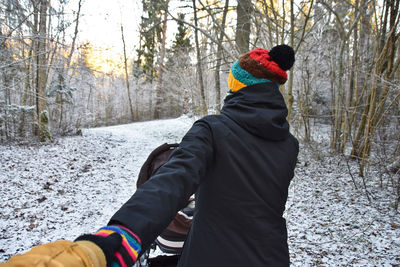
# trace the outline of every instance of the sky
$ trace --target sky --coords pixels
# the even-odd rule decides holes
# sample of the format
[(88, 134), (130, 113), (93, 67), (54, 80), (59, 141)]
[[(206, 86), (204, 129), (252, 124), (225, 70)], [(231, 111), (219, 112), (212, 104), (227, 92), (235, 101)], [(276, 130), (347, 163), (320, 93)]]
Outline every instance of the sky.
[[(138, 30), (138, 26), (140, 22), (141, 12), (141, 0), (118, 0), (114, 1), (104, 0), (82, 0), (83, 2), (81, 10), (82, 15), (80, 20), (78, 37), (81, 42), (88, 41), (97, 47), (107, 48), (118, 53), (122, 53), (122, 46), (121, 31), (120, 27), (122, 22), (124, 29), (124, 34), (128, 56), (132, 56), (133, 52), (137, 48), (139, 35)], [(70, 0), (68, 7), (68, 9), (77, 11), (79, 0)]]
[[(142, 10), (141, 0), (117, 0), (113, 1), (105, 0), (82, 0), (81, 15), (79, 25), (78, 43), (82, 43), (89, 41), (95, 50), (91, 56), (91, 62), (97, 70), (107, 73), (114, 72), (123, 72), (122, 66), (123, 58), (123, 44), (121, 34), (121, 21), (124, 28), (124, 36), (126, 47), (126, 51), (128, 60), (134, 59), (139, 45), (139, 25), (141, 20)], [(177, 28), (175, 22), (169, 20), (167, 32), (167, 44), (171, 43)], [(79, 0), (70, 0), (66, 8), (67, 12), (75, 14), (78, 9)], [(169, 8), (172, 13), (176, 12), (178, 2), (172, 1)], [(75, 24), (70, 25), (70, 34), (73, 35)]]

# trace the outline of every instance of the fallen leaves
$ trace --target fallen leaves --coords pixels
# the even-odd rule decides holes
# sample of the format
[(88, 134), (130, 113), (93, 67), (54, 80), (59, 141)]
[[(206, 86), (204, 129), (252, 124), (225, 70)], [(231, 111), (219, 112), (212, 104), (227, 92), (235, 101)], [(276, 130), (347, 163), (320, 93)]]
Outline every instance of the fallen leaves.
[(42, 196), (42, 197), (36, 200), (40, 203), (41, 203), (45, 201), (46, 199), (47, 201), (47, 197), (46, 196)]

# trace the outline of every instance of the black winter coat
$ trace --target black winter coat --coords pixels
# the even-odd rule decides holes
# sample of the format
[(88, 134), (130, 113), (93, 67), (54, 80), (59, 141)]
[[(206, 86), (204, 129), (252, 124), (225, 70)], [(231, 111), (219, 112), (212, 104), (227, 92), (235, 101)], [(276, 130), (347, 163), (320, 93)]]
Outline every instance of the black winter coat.
[(244, 88), (227, 97), (220, 115), (207, 116), (196, 122), (184, 137), (178, 149), (173, 153), (171, 158), (154, 177), (140, 187), (127, 203), (112, 217), (110, 224), (119, 223), (128, 227), (141, 238), (145, 250), (169, 223), (178, 211), (186, 205), (189, 197), (196, 192), (196, 209), (194, 219), (178, 266), (183, 267), (217, 266), (242, 267), (289, 266), (286, 224), (283, 214), (287, 197), (289, 184), (293, 176), (298, 152), (298, 142), (289, 132), (289, 126), (286, 120), (287, 108), (276, 84), (272, 83), (263, 83)]

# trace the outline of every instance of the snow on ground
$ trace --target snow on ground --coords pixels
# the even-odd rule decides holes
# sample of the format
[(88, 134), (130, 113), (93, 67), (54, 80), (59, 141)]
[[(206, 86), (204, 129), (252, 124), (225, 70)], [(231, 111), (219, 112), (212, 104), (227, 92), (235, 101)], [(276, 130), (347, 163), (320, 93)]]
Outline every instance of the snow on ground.
[[(395, 211), (392, 205), (394, 201), (393, 193), (381, 189), (374, 180), (366, 181), (371, 202), (369, 201), (362, 185), (361, 178), (357, 176), (357, 164), (343, 157), (328, 154), (329, 146), (319, 146), (318, 149), (301, 146), (301, 150), (296, 171), (295, 177), (289, 189), (289, 197), (286, 207), (286, 217), (288, 228), (288, 239), (292, 265), (297, 266), (400, 266), (400, 216)], [(357, 190), (348, 171), (350, 170), (357, 185)]]
[[(83, 233), (90, 233), (106, 223), (112, 214), (129, 198), (136, 188), (135, 183), (140, 168), (150, 152), (159, 145), (165, 142), (179, 142), (194, 120), (185, 116), (177, 119), (142, 122), (124, 125), (84, 130), (83, 136), (59, 138), (55, 143), (42, 145), (34, 144), (4, 145), (0, 146), (0, 254), (0, 261), (5, 261), (12, 255), (23, 252), (35, 245), (60, 239), (73, 239)], [(302, 145), (295, 177), (289, 190), (289, 198), (285, 215), (288, 226), (288, 237), (292, 266), (400, 266), (400, 216), (392, 209), (393, 197), (388, 192), (386, 183), (382, 190), (373, 175), (366, 180), (371, 201), (367, 197), (361, 183), (361, 178), (357, 177), (356, 163), (341, 157), (328, 154), (328, 141), (317, 134), (318, 143), (313, 147), (309, 145)], [(356, 189), (349, 173), (352, 173), (357, 185)]]
[(125, 125), (84, 130), (83, 136), (60, 138), (54, 144), (39, 145), (0, 146), (0, 200), (0, 261), (4, 261), (11, 255), (22, 252), (36, 244), (63, 239), (72, 240), (83, 233), (90, 233), (105, 225), (113, 214), (123, 203), (127, 201), (136, 188), (136, 179), (140, 168), (151, 151), (159, 145), (165, 142), (179, 142), (184, 134), (190, 127), (193, 121), (187, 118), (144, 122)]

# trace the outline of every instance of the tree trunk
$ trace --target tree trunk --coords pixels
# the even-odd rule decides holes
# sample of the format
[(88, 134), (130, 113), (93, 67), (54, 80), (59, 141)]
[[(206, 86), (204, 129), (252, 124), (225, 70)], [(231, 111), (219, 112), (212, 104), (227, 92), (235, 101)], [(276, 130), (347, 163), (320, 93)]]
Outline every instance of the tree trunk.
[(130, 108), (131, 121), (134, 121), (134, 114), (132, 104), (131, 96), (130, 91), (130, 87), (127, 62), (126, 48), (124, 36), (124, 30), (122, 22), (121, 23), (121, 28), (120, 26), (121, 32), (121, 36), (123, 44), (124, 65), (125, 79), (125, 80), (127, 91), (128, 100), (129, 110)]
[(335, 86), (336, 88), (334, 99), (335, 103), (334, 114), (334, 122), (333, 126), (334, 130), (333, 132), (334, 134), (333, 138), (334, 142), (332, 142), (331, 147), (334, 150), (340, 152), (340, 147), (341, 149), (340, 143), (341, 139), (340, 139), (342, 132), (343, 110), (343, 96), (344, 92), (343, 83), (343, 64), (344, 50), (347, 39), (342, 35), (342, 41), (340, 46), (339, 53), (337, 61), (337, 74)]
[[(293, 103), (294, 103), (293, 90), (293, 81), (294, 67), (290, 68), (288, 85), (287, 96), (287, 103), (288, 113), (287, 120), (289, 121), (291, 120)], [(295, 28), (294, 21), (294, 0), (291, 0), (290, 3), (291, 12), (290, 15), (290, 46), (294, 48), (294, 26)]]
[(200, 89), (201, 99), (201, 111), (202, 115), (206, 115), (207, 113), (207, 109), (205, 97), (205, 92), (203, 79), (202, 64), (199, 41), (198, 32), (197, 28), (198, 28), (197, 10), (196, 5), (196, 0), (192, 0), (194, 12), (194, 23), (196, 28), (195, 31), (196, 56), (197, 54), (197, 65), (196, 63), (197, 68), (198, 80)]
[[(39, 38), (36, 58), (37, 64), (36, 91), (37, 90), (36, 100), (38, 121), (39, 127), (39, 140), (42, 142), (51, 141), (51, 136), (48, 122), (50, 121), (48, 117), (48, 112), (46, 111), (47, 105), (46, 86), (47, 82), (47, 24), (46, 24), (48, 4), (48, 0), (40, 0), (39, 15), (40, 18), (39, 23), (39, 27), (38, 36)], [(47, 123), (45, 119), (40, 119), (46, 117), (47, 119)], [(46, 116), (41, 114), (44, 114), (47, 113)]]
[[(33, 52), (33, 47), (31, 46), (28, 53), (28, 58), (29, 58), (26, 64), (25, 76), (24, 89), (22, 104), (24, 106), (26, 106), (28, 102), (28, 97), (30, 89), (31, 90), (30, 86), (31, 72), (31, 59)], [(19, 136), (21, 137), (25, 136), (25, 119), (26, 115), (24, 110), (21, 114), (20, 118), (19, 129)]]
[(215, 104), (216, 113), (217, 115), (220, 111), (221, 107), (221, 93), (220, 74), (220, 70), (221, 66), (222, 56), (223, 48), (222, 50), (224, 36), (225, 34), (225, 28), (226, 18), (229, 6), (229, 0), (225, 0), (225, 4), (223, 13), (222, 18), (221, 29), (220, 35), (218, 40), (218, 44), (216, 58), (215, 80), (215, 88), (216, 92), (215, 99)]
[(237, 18), (236, 35), (235, 39), (237, 48), (241, 54), (247, 53), (249, 50), (250, 36), (251, 24), (252, 8), (252, 4), (251, 0), (238, 0), (237, 3)]
[[(354, 130), (353, 124), (354, 120), (357, 115), (356, 111), (357, 107), (355, 104), (359, 96), (359, 85), (357, 81), (357, 75), (359, 70), (358, 65), (359, 60), (358, 57), (359, 55), (358, 28), (356, 27), (353, 34), (353, 51), (351, 59), (350, 67), (349, 88), (349, 99), (346, 99), (346, 103), (348, 104), (348, 110), (346, 115), (347, 117), (349, 128), (344, 139), (345, 141), (350, 135), (351, 137)], [(358, 4), (358, 1), (355, 2)]]
[(155, 105), (154, 118), (157, 119), (161, 118), (161, 114), (162, 92), (162, 86), (163, 80), (164, 66), (165, 52), (166, 40), (167, 26), (168, 10), (169, 0), (166, 0), (164, 13), (163, 22), (162, 33), (163, 33), (161, 46), (160, 57), (160, 63), (158, 75), (158, 79), (156, 85), (156, 101)]

